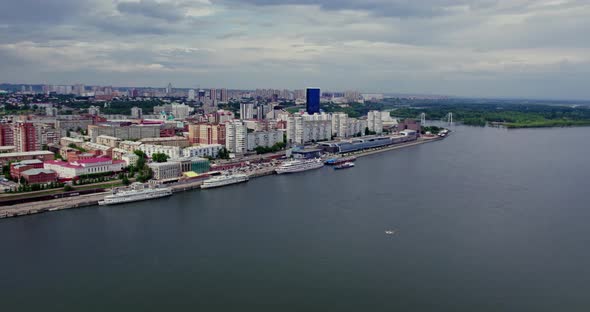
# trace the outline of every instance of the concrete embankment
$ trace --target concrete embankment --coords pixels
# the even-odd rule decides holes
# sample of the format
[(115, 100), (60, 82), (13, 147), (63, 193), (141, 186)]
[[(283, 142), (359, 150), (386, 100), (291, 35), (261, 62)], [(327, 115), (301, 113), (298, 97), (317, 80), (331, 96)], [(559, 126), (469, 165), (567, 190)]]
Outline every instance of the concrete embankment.
[[(97, 205), (99, 200), (102, 200), (107, 193), (99, 193), (51, 200), (13, 205), (13, 206), (0, 207), (0, 219), (4, 218), (22, 216), (58, 210), (78, 208)], [(416, 141), (383, 148), (351, 154), (357, 157), (361, 157), (384, 152), (427, 143), (437, 141), (443, 138), (422, 138)], [(203, 181), (181, 183), (170, 186), (175, 193), (190, 190), (199, 189)], [(249, 178), (256, 178), (275, 174), (275, 167), (268, 167), (252, 171), (246, 173), (251, 177)]]
[(356, 153), (353, 153), (349, 156), (361, 157), (385, 152), (399, 149), (418, 145), (437, 141), (444, 139), (439, 137), (435, 137), (433, 138), (421, 138), (416, 141), (405, 143), (398, 144), (391, 146), (377, 149), (360, 152)]

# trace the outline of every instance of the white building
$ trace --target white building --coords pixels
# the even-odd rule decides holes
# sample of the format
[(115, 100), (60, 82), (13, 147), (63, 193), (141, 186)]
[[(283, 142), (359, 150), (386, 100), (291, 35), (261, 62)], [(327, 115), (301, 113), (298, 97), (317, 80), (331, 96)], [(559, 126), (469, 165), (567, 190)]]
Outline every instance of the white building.
[(362, 135), (364, 135), (364, 130), (368, 127), (368, 123), (367, 120), (362, 120), (351, 118), (349, 118), (348, 122), (347, 133), (347, 137), (351, 137), (356, 135), (360, 133)]
[(241, 103), (240, 106), (240, 119), (244, 120), (245, 119), (253, 119), (254, 117), (254, 104), (252, 103)]
[(381, 134), (383, 133), (383, 129), (382, 114), (388, 114), (387, 112), (375, 111), (369, 111), (367, 117), (368, 129), (377, 133), (377, 134)]
[(247, 149), (247, 128), (243, 121), (237, 120), (226, 123), (226, 147), (230, 152), (238, 154), (242, 154), (246, 153)]
[(332, 125), (331, 116), (323, 113), (319, 114), (309, 115), (305, 112), (304, 114), (291, 116), (287, 119), (287, 142), (294, 144), (304, 144), (310, 142), (322, 141), (331, 139), (332, 131)]
[(165, 154), (170, 158), (172, 159), (181, 157), (181, 148), (177, 146), (151, 145), (153, 144), (141, 144), (138, 149), (144, 152), (147, 156), (151, 158), (153, 154), (158, 153)]
[(55, 160), (44, 163), (44, 169), (53, 170), (57, 173), (60, 178), (69, 179), (82, 175), (91, 174), (96, 174), (112, 172), (114, 173), (122, 171), (123, 167), (127, 164), (122, 160), (113, 160), (109, 158), (93, 158), (91, 159), (80, 160), (69, 163), (64, 161)]
[(157, 180), (173, 179), (181, 176), (182, 172), (181, 171), (181, 166), (180, 162), (172, 161), (174, 162), (155, 163), (151, 163), (147, 165), (152, 169), (153, 173), (153, 178)]
[(193, 108), (185, 104), (181, 104), (173, 103), (171, 106), (171, 113), (175, 118), (180, 119), (184, 119), (188, 117), (193, 110)]
[(190, 89), (188, 92), (188, 100), (190, 101), (194, 101), (195, 99), (196, 94), (194, 89)]
[(206, 144), (204, 145), (200, 145), (188, 147), (183, 150), (183, 157), (199, 157), (204, 158), (208, 157), (215, 158), (218, 156), (219, 152), (224, 146), (220, 144)]
[(132, 107), (131, 112), (131, 116), (132, 118), (141, 119), (143, 117), (143, 113), (141, 108), (137, 107)]
[(332, 116), (332, 135), (338, 137), (347, 137), (348, 131), (347, 132), (348, 126), (349, 118), (347, 114), (345, 113), (333, 113)]
[(252, 132), (247, 134), (247, 150), (250, 151), (255, 150), (259, 146), (267, 147), (271, 147), (276, 144), (283, 141), (283, 132), (279, 130), (273, 130), (269, 131), (260, 131)]

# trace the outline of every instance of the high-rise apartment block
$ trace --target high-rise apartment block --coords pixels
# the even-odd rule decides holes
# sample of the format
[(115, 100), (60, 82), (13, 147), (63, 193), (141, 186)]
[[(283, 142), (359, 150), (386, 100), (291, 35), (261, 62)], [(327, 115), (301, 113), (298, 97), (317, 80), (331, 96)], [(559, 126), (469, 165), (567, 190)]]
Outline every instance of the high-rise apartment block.
[(191, 124), (188, 129), (189, 135), (189, 140), (191, 144), (220, 144), (225, 146), (226, 140), (226, 129), (225, 124), (210, 124), (205, 123), (201, 124)]
[(237, 120), (226, 123), (226, 147), (230, 152), (238, 154), (242, 154), (246, 153), (247, 149), (247, 136), (248, 132), (246, 126), (243, 121)]

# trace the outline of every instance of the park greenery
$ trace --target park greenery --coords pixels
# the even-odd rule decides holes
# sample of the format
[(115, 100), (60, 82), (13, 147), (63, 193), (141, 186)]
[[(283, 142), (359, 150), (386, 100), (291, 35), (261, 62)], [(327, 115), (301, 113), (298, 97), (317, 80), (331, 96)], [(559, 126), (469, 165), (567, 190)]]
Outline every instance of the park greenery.
[(277, 152), (286, 148), (286, 143), (282, 142), (277, 142), (277, 143), (270, 147), (263, 146), (259, 146), (255, 148), (255, 150), (257, 154), (261, 154), (272, 153)]
[(151, 179), (153, 175), (151, 168), (147, 165), (147, 156), (144, 152), (139, 150), (135, 150), (134, 152), (138, 157), (137, 163), (134, 165), (130, 165), (128, 169), (128, 177), (135, 177), (137, 181), (144, 183)]
[(396, 109), (390, 113), (394, 116), (404, 118), (416, 118), (420, 113), (424, 112), (429, 120), (437, 120), (444, 119), (449, 112), (453, 112), (453, 119), (467, 125), (477, 126), (494, 125), (504, 126), (508, 128), (551, 127), (578, 126), (590, 125), (590, 109), (584, 106), (578, 107), (559, 105), (517, 104), (505, 104), (501, 103), (493, 104), (484, 104), (456, 103), (450, 104), (442, 103), (434, 103), (430, 104), (424, 104), (417, 107), (408, 107)]

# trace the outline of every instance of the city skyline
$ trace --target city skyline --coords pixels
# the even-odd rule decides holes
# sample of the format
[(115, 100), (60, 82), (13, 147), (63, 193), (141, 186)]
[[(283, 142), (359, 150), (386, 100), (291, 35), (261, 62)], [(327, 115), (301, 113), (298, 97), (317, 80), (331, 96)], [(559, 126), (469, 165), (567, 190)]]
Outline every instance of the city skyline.
[(198, 85), (230, 86), (237, 89), (273, 88), (278, 89), (319, 85), (326, 90), (362, 90), (366, 92), (437, 94), (470, 97), (501, 97), (587, 99), (590, 95), (586, 86), (590, 76), (590, 48), (583, 34), (590, 29), (590, 5), (582, 1), (466, 1), (462, 0), (409, 2), (405, 1), (363, 1), (291, 0), (279, 4), (264, 0), (144, 0), (134, 1), (66, 0), (43, 2), (10, 0), (3, 5), (0, 44), (0, 82), (66, 84), (78, 81), (94, 85), (165, 86), (169, 82), (181, 88), (194, 88)]

